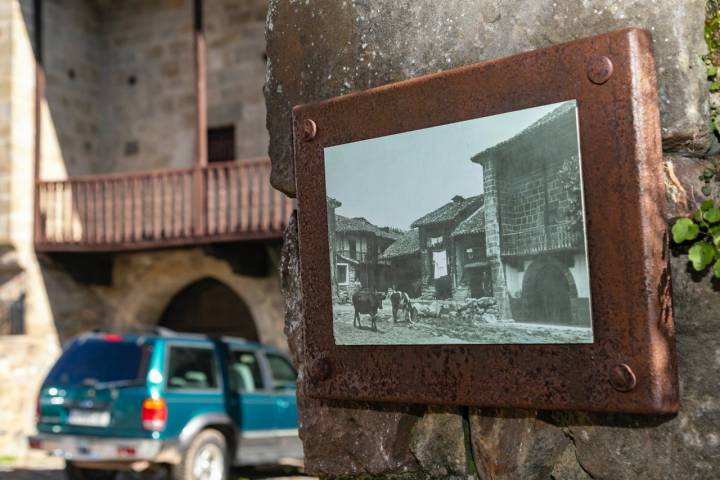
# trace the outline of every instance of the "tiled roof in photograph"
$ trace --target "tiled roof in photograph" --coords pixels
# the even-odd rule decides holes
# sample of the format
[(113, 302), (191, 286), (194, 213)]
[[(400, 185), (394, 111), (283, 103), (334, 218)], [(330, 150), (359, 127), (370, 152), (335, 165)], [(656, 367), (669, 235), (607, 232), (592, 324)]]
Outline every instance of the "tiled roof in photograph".
[(533, 135), (538, 128), (557, 119), (563, 115), (573, 110), (577, 105), (573, 102), (566, 102), (539, 119), (523, 130), (512, 137), (496, 144), (480, 152), (472, 157), (471, 162), (480, 163), (480, 160), (484, 158), (492, 155), (496, 152), (502, 150), (506, 145), (510, 145), (519, 137), (527, 135)]
[(382, 258), (386, 259), (399, 257), (420, 252), (419, 234), (419, 230), (415, 228), (406, 233), (387, 248), (382, 254)]
[(462, 235), (477, 234), (484, 232), (485, 228), (484, 207), (480, 207), (470, 216), (459, 224), (456, 229), (452, 232), (451, 237), (454, 237)]
[(396, 232), (385, 228), (381, 228), (371, 223), (362, 217), (350, 218), (340, 215), (336, 215), (336, 232), (343, 233), (368, 233), (373, 234), (378, 237), (390, 240), (396, 240), (402, 236), (402, 233)]
[(412, 223), (411, 227), (417, 227), (445, 222), (457, 219), (459, 217), (477, 209), (483, 204), (483, 195), (479, 195), (466, 198), (459, 196), (454, 197), (450, 202), (431, 212), (416, 220)]

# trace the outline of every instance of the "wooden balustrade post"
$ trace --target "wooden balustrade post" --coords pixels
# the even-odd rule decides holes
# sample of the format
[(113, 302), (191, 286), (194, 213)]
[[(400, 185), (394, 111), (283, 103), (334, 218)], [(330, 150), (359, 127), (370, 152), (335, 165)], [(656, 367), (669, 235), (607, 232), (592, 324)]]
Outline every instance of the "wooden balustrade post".
[(44, 97), (45, 79), (43, 65), (43, 0), (34, 0), (34, 12), (35, 66), (34, 133), (33, 210), (33, 240), (35, 244), (45, 240), (45, 230), (40, 209), (40, 194), (39, 183), (41, 175), (41, 160), (42, 150), (41, 146), (42, 140), (41, 130), (42, 120), (42, 102)]
[(205, 235), (205, 199), (206, 195), (203, 170), (207, 168), (207, 108), (206, 85), (206, 44), (204, 35), (203, 6), (203, 0), (193, 0), (194, 45), (194, 58), (196, 106), (196, 147), (195, 170), (193, 174), (193, 226), (195, 235)]

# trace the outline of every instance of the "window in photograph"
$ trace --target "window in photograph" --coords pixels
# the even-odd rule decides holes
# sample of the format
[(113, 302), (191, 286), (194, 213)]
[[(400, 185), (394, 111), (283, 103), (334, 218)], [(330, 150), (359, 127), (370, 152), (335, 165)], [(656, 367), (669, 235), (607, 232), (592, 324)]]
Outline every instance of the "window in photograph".
[(438, 249), (443, 247), (443, 239), (442, 235), (437, 237), (428, 237), (427, 243), (427, 247), (433, 249)]
[(337, 274), (337, 282), (342, 285), (346, 285), (349, 283), (348, 268), (348, 264), (336, 264)]

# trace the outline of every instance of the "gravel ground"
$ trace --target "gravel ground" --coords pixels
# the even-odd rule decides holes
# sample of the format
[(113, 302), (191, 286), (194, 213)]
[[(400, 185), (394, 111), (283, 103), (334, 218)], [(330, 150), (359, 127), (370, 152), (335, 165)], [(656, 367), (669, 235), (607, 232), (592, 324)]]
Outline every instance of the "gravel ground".
[[(63, 471), (63, 460), (45, 456), (34, 452), (31, 456), (18, 464), (14, 465), (0, 463), (0, 480), (66, 480)], [(245, 468), (232, 470), (231, 480), (244, 480), (248, 479), (255, 480), (312, 480), (313, 477), (304, 476), (291, 467), (273, 467), (259, 468)], [(116, 480), (164, 480), (162, 476), (157, 475), (151, 476), (126, 473), (117, 474)]]
[(361, 315), (361, 329), (353, 326), (354, 307), (348, 304), (336, 305), (334, 307), (334, 335), (337, 343), (349, 345), (358, 344), (446, 344), (468, 343), (505, 344), (521, 343), (526, 344), (549, 343), (592, 343), (592, 330), (588, 328), (551, 326), (517, 323), (502, 323), (488, 324), (465, 318), (437, 318), (419, 317), (415, 323), (393, 323), (391, 309), (387, 306), (377, 312), (377, 331), (372, 331), (369, 315)]

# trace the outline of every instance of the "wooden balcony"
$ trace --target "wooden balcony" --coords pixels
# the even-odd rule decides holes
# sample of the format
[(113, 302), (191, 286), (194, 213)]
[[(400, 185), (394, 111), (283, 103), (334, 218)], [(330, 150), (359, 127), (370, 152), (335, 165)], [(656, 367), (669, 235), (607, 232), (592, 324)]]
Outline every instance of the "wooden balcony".
[(63, 181), (38, 181), (35, 229), (35, 250), (45, 252), (122, 251), (230, 241), (280, 239), (294, 207), (294, 202), (270, 186), (270, 159), (258, 159), (235, 162), (213, 163), (206, 167), (74, 177)]

